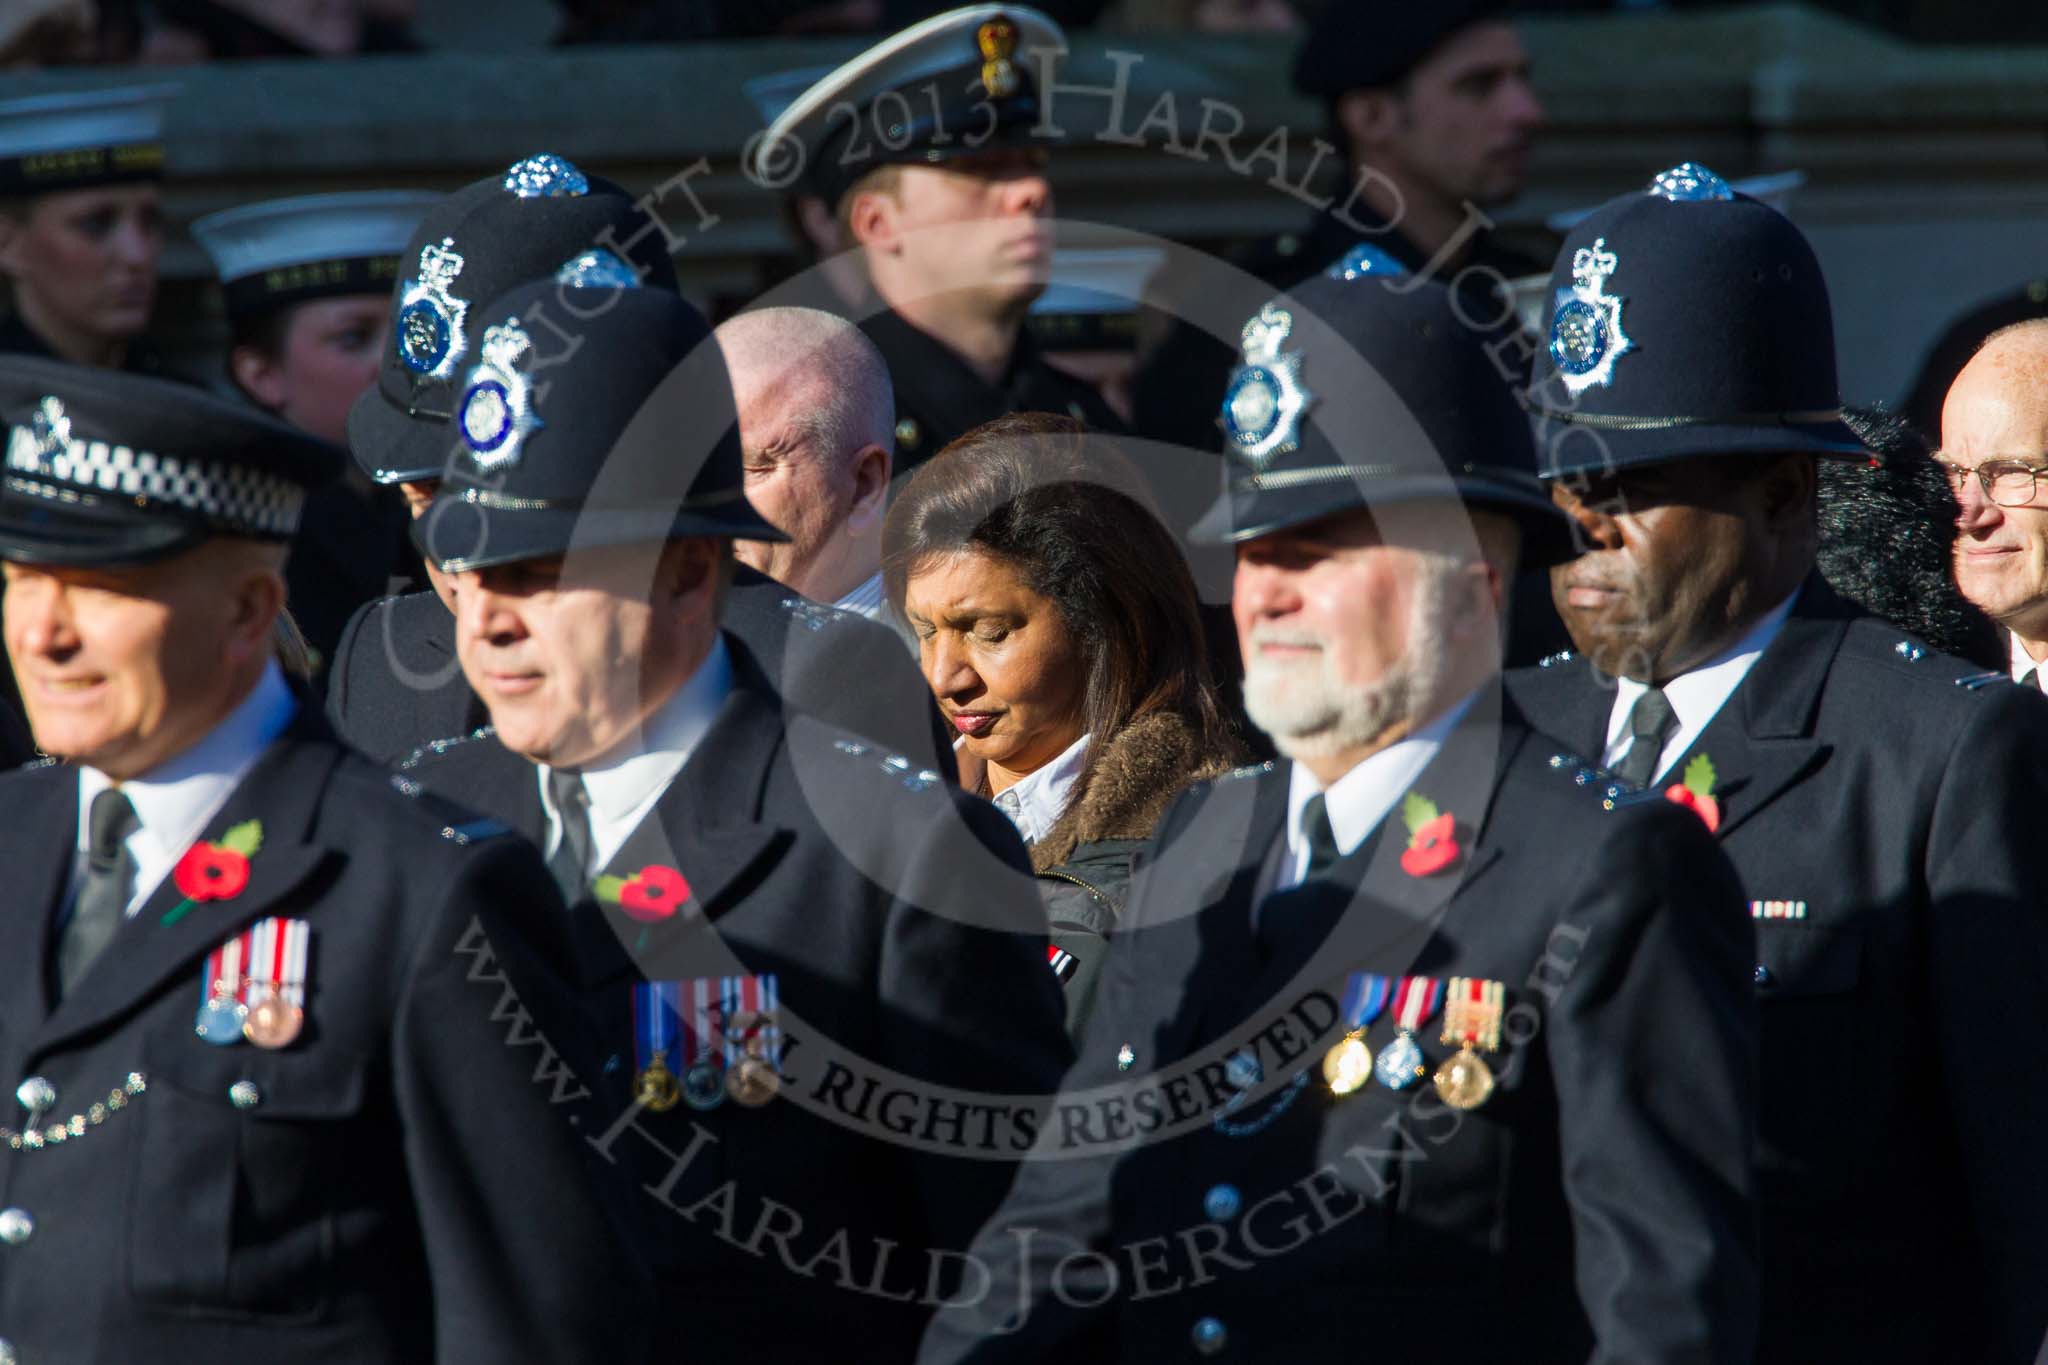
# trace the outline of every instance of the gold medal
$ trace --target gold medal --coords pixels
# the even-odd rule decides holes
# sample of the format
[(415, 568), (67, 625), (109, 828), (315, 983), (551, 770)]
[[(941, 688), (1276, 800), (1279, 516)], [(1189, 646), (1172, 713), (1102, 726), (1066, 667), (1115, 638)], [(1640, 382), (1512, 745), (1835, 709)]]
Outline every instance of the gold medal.
[(779, 1090), (780, 1078), (773, 1066), (760, 1058), (749, 1056), (742, 1058), (727, 1071), (725, 1081), (727, 1092), (735, 1102), (748, 1107), (759, 1107), (769, 1102)]
[(682, 1099), (682, 1088), (676, 1076), (668, 1069), (662, 1056), (657, 1054), (646, 1068), (635, 1076), (635, 1102), (655, 1112), (665, 1112), (673, 1108)]
[(304, 1014), (302, 1009), (290, 1004), (277, 994), (271, 994), (249, 1010), (242, 1023), (242, 1032), (249, 1042), (262, 1048), (275, 1050), (288, 1046), (298, 1038), (303, 1027)]
[(1435, 1073), (1433, 1079), (1437, 1092), (1445, 1104), (1461, 1110), (1474, 1110), (1489, 1098), (1495, 1087), (1495, 1079), (1491, 1070), (1480, 1055), (1468, 1044), (1441, 1065)]
[(1372, 1053), (1363, 1041), (1364, 1029), (1356, 1029), (1331, 1047), (1322, 1061), (1322, 1074), (1332, 1093), (1340, 1096), (1347, 1095), (1359, 1089), (1369, 1081), (1372, 1073)]

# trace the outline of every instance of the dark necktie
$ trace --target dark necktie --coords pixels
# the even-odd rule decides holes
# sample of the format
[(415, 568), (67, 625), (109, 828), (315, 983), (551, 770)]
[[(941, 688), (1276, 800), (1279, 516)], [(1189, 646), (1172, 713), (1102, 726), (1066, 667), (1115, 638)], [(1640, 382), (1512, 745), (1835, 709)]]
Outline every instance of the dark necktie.
[(565, 901), (572, 906), (589, 891), (589, 866), (592, 844), (587, 790), (579, 772), (572, 770), (549, 769), (548, 782), (560, 833), (555, 850), (549, 861), (550, 870)]
[(1638, 698), (1631, 711), (1629, 721), (1632, 744), (1615, 768), (1615, 775), (1638, 788), (1646, 786), (1657, 772), (1662, 751), (1677, 726), (1677, 719), (1665, 694), (1657, 687), (1650, 687)]
[(1309, 853), (1303, 882), (1320, 880), (1341, 855), (1328, 814), (1324, 795), (1319, 793), (1310, 798), (1304, 806), (1300, 818), (1300, 833)]
[(135, 876), (135, 861), (125, 841), (139, 826), (139, 820), (127, 796), (114, 787), (95, 795), (88, 814), (88, 846), (85, 870), (71, 914), (63, 927), (57, 951), (57, 985), (59, 998), (68, 993), (110, 941), (123, 920)]

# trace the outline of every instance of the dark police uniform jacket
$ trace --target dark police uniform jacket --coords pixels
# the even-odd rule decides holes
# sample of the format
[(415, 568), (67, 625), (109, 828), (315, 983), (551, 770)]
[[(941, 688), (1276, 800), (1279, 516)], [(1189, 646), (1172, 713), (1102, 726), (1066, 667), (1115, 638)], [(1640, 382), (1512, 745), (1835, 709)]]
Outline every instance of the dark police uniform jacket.
[[(1493, 727), (1482, 697), (1412, 787), (1455, 818), (1459, 856), (1441, 873), (1409, 875), (1399, 812), (1326, 875), (1255, 905), (1285, 848), (1289, 767), (1272, 764), (1190, 789), (1164, 821), (1105, 966), (1095, 1016), (1047, 1129), (1046, 1157), (1031, 1161), (979, 1249), (1001, 1270), (982, 1311), (941, 1313), (921, 1360), (1119, 1360), (1542, 1362), (1748, 1362), (1757, 1310), (1751, 1202), (1754, 1005), (1746, 998), (1751, 938), (1734, 877), (1696, 817), (1664, 801), (1604, 810), (1605, 796), (1509, 709)], [(1426, 1077), (1398, 1092), (1377, 1081), (1339, 1098), (1324, 1085), (1319, 1062), (1346, 1030), (1336, 1021), (1348, 971), (1501, 981), (1507, 1004), (1493, 1096), (1472, 1111), (1447, 1107)], [(1438, 1014), (1417, 1035), (1431, 1070), (1449, 1055)], [(1115, 1287), (1085, 1257), (1067, 1260), (1079, 1242), (1117, 1259)], [(1391, 1005), (1364, 1037), (1376, 1058), (1395, 1036)], [(1017, 1306), (1020, 1276), (1034, 1305), (1020, 1332), (994, 1330)], [(1228, 1059), (1246, 1050), (1259, 1084), (1238, 1093)]]
[[(1016, 832), (995, 809), (936, 778), (897, 767), (883, 749), (784, 710), (742, 645), (728, 636), (736, 684), (685, 766), (607, 870), (623, 876), (653, 864), (677, 869), (690, 885), (693, 904), (673, 919), (647, 928), (585, 902), (575, 908), (577, 977), (624, 1082), (636, 1068), (631, 991), (637, 981), (775, 974), (786, 1041), (781, 1093), (765, 1105), (637, 1111), (622, 1101), (590, 1125), (642, 1190), (648, 1260), (681, 1358), (808, 1361), (909, 1359), (933, 1283), (950, 1284), (962, 1249), (1002, 1197), (1017, 1157), (1036, 1133), (1032, 1105), (1051, 1092), (1070, 1056), (1043, 917)], [(485, 734), (431, 749), (406, 764), (403, 775), (470, 800), (541, 843), (548, 836), (535, 768)]]
[(1019, 412), (1047, 412), (1079, 419), (1098, 431), (1123, 432), (1126, 426), (1093, 386), (1047, 363), (1028, 331), (1020, 331), (1009, 369), (1000, 385), (991, 385), (947, 345), (885, 308), (859, 321), (861, 328), (885, 358), (894, 390), (897, 434), (893, 473), (903, 477), (964, 433), (1002, 416)]
[[(2048, 1187), (2019, 1155), (2048, 1145), (2048, 1086), (2017, 1081), (2015, 1049), (2048, 1033), (2048, 859), (2042, 858), (2041, 815), (2048, 807), (2048, 708), (2027, 691), (1971, 669), (1858, 612), (1810, 579), (1780, 632), (1687, 754), (1708, 754), (1718, 771), (1719, 839), (1752, 902), (1787, 902), (1759, 910), (1753, 986), (1763, 1017), (1760, 1149), (1764, 1282), (1763, 1362), (2032, 1362), (2048, 1328)], [(1595, 759), (1603, 751), (1614, 692), (1580, 659), (1509, 674), (1511, 691), (1527, 713)]]
[[(744, 642), (788, 707), (886, 743), (919, 767), (936, 769), (950, 782), (957, 780), (948, 735), (929, 688), (900, 638), (885, 626), (802, 597), (784, 585), (742, 566), (737, 568), (720, 613), (726, 630)], [(380, 761), (394, 762), (430, 741), (469, 732), (488, 724), (488, 710), (470, 688), (456, 656), (454, 619), (434, 593), (424, 592), (370, 602), (349, 621), (328, 674), (327, 706), (330, 722), (349, 742)]]
[[(77, 827), (77, 771), (53, 764), (0, 777), (0, 864), (9, 870), (11, 949), (0, 957), (0, 1067), (12, 1082), (41, 1076), (57, 1096), (36, 1127), (44, 1141), (0, 1148), (0, 1201), (34, 1221), (0, 1246), (0, 1329), (9, 1361), (124, 1364), (145, 1361), (553, 1362), (637, 1360), (644, 1291), (593, 1191), (607, 1174), (536, 1079), (542, 1044), (512, 1042), (521, 1005), (542, 1016), (565, 989), (538, 965), (528, 937), (561, 912), (533, 850), (440, 803), (407, 799), (386, 775), (333, 741), (315, 714), (303, 713), (235, 790), (205, 837), (253, 817), (263, 828), (243, 892), (161, 921), (183, 899), (169, 876), (53, 1009), (43, 973), (54, 946), (53, 911), (71, 876)], [(302, 918), (312, 927), (304, 1032), (284, 1049), (209, 1045), (193, 1032), (207, 954), (266, 916)], [(27, 1116), (9, 1100), (9, 1138)]]

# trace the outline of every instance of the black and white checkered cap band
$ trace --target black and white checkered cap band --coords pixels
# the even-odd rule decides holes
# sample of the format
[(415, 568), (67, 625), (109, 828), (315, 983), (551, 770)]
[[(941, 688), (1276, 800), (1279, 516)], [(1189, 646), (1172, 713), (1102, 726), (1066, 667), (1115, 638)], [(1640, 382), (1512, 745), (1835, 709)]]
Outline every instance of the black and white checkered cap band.
[(87, 507), (113, 498), (138, 508), (160, 503), (199, 516), (218, 529), (265, 538), (289, 538), (297, 529), (305, 491), (297, 484), (270, 474), (214, 462), (183, 460), (100, 441), (58, 441), (27, 426), (11, 429), (6, 461), (8, 491)]

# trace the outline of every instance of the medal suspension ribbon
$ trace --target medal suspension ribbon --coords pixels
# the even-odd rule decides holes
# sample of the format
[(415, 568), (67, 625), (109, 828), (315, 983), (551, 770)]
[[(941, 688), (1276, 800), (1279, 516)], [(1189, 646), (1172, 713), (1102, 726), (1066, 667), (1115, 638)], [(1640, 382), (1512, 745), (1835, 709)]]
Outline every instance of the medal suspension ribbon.
[(1355, 972), (1350, 974), (1340, 1011), (1345, 1028), (1353, 1032), (1363, 1032), (1385, 1008), (1392, 988), (1392, 981), (1387, 977), (1371, 973)]
[(645, 1073), (657, 1057), (671, 1070), (675, 1070), (673, 1054), (676, 1042), (676, 1012), (668, 992), (673, 991), (675, 983), (643, 982), (633, 986), (634, 1028), (637, 1072)]
[(1394, 1011), (1397, 1027), (1402, 1033), (1417, 1034), (1436, 1012), (1444, 991), (1442, 979), (1410, 976), (1403, 978), (1395, 994)]

